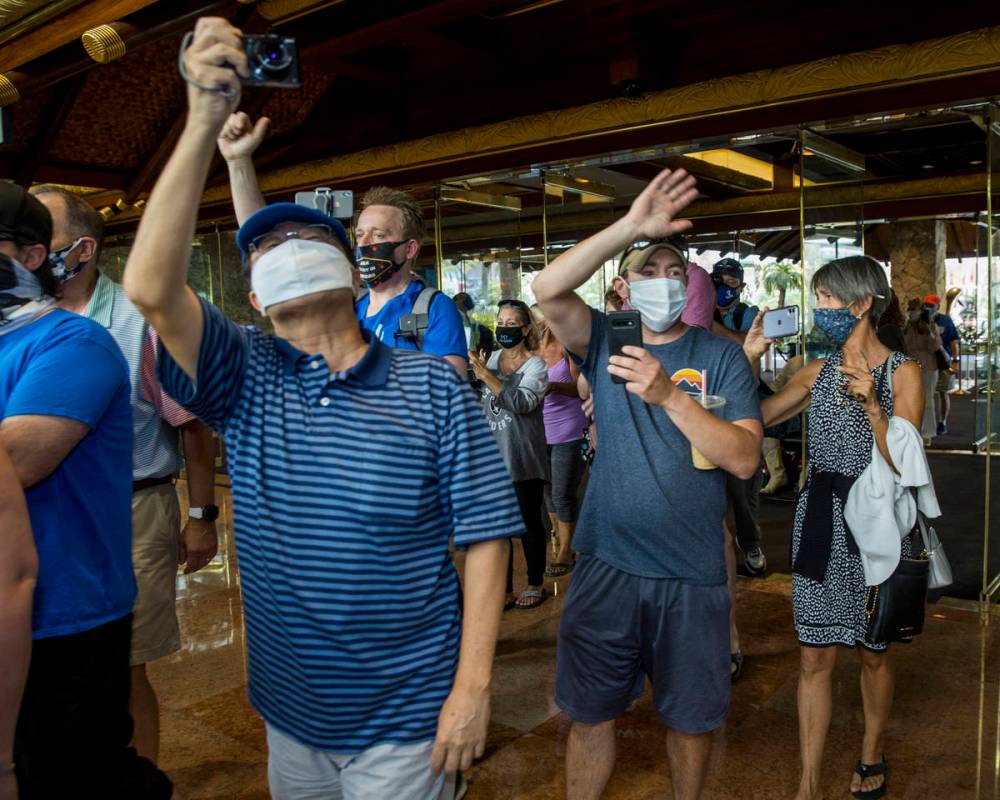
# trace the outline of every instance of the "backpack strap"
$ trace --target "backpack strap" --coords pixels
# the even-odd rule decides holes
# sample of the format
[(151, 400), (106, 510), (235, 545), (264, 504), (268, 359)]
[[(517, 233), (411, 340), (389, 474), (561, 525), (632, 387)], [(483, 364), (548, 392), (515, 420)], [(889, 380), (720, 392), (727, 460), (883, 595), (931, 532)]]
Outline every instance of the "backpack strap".
[[(418, 295), (409, 315), (405, 315), (401, 320), (401, 328), (410, 331), (409, 335), (415, 342), (418, 349), (422, 349), (424, 335), (429, 325), (429, 310), (434, 298), (440, 291), (432, 287), (424, 287)], [(402, 320), (408, 317), (412, 318), (412, 324), (409, 319), (404, 327)]]
[(734, 330), (737, 332), (741, 332), (743, 319), (748, 308), (747, 304), (741, 301), (739, 302), (734, 310), (733, 319)]

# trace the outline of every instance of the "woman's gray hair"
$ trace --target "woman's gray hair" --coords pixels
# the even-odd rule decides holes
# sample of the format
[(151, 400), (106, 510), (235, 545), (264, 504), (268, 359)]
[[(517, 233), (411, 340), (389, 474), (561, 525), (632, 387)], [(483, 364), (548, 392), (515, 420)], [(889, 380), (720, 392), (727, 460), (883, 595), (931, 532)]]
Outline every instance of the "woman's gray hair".
[(810, 285), (811, 291), (815, 294), (818, 289), (824, 289), (847, 305), (862, 302), (870, 296), (873, 300), (868, 316), (873, 327), (877, 327), (878, 320), (889, 305), (890, 289), (885, 270), (877, 260), (867, 256), (851, 256), (830, 261), (814, 273)]

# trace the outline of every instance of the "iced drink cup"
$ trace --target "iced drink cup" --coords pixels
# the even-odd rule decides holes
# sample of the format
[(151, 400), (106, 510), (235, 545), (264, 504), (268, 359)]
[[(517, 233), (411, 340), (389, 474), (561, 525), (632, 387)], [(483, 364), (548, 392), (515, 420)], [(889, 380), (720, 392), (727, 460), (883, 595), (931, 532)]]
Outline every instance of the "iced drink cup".
[[(702, 395), (693, 393), (690, 395), (716, 416), (720, 416), (726, 402), (726, 398), (715, 395), (707, 395), (703, 402)], [(717, 467), (709, 461), (692, 445), (691, 447), (693, 464), (696, 469), (705, 470), (717, 469)]]

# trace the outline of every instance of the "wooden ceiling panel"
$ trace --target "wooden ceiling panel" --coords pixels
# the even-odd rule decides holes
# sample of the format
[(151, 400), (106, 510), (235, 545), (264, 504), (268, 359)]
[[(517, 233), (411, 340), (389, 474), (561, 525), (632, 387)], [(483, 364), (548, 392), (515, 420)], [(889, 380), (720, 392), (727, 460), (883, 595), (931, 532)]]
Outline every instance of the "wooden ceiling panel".
[(139, 50), (117, 61), (92, 70), (49, 153), (49, 159), (118, 170), (139, 170), (144, 159), (183, 109), (186, 102), (184, 85), (176, 73), (176, 56), (180, 42), (180, 36), (172, 36), (153, 46)]

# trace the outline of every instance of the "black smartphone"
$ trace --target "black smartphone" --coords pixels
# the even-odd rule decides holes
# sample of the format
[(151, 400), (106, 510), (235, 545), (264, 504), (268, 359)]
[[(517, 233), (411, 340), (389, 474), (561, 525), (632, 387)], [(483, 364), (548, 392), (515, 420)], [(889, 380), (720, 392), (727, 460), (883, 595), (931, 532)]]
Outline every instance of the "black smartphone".
[[(622, 349), (626, 346), (642, 347), (642, 335), (641, 318), (638, 311), (630, 310), (607, 313), (608, 321), (607, 332), (609, 355), (623, 355)], [(626, 383), (625, 379), (612, 374), (611, 378), (614, 383)]]

